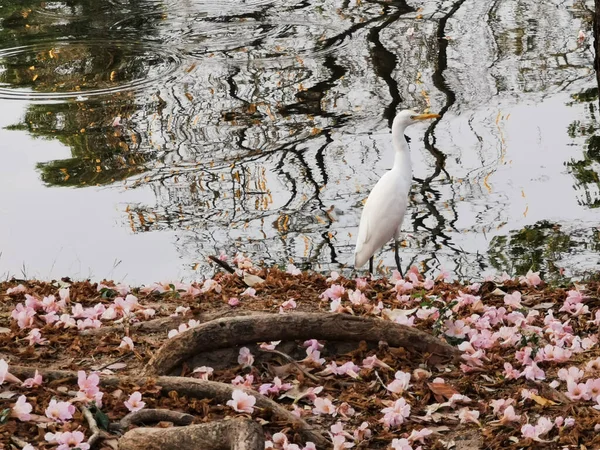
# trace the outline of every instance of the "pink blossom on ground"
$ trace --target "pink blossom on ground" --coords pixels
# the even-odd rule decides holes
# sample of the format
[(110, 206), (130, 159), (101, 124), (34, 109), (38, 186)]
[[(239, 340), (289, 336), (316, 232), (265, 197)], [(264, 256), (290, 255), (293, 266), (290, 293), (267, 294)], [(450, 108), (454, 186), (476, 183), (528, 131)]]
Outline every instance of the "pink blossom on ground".
[(388, 384), (386, 388), (393, 393), (400, 394), (406, 390), (410, 385), (411, 374), (401, 371), (397, 371), (395, 374), (395, 378), (392, 382)]
[(411, 405), (407, 404), (403, 397), (397, 400), (390, 406), (381, 410), (384, 415), (384, 417), (379, 421), (383, 423), (385, 429), (394, 428), (403, 423), (405, 419), (409, 417), (411, 409)]
[(351, 303), (355, 305), (359, 305), (368, 303), (368, 300), (366, 296), (358, 289), (354, 290), (348, 290), (348, 297)]
[(19, 303), (11, 313), (11, 317), (17, 321), (17, 325), (22, 329), (27, 328), (32, 328), (34, 321), (34, 317), (36, 313), (35, 309), (26, 306), (21, 303)]
[(541, 435), (545, 434), (551, 430), (554, 426), (553, 422), (549, 419), (545, 417), (540, 417), (536, 425), (526, 424), (521, 427), (521, 432), (524, 438), (528, 438), (532, 439), (536, 441), (544, 441), (541, 439)]
[(33, 328), (29, 333), (27, 337), (30, 346), (47, 344), (45, 343), (49, 342), (44, 338), (42, 336), (39, 328)]
[(291, 263), (287, 265), (286, 272), (287, 273), (294, 276), (297, 276), (302, 274), (302, 271), (293, 264), (292, 265)]
[(371, 430), (367, 427), (369, 427), (369, 423), (365, 421), (363, 422), (362, 422), (360, 426), (353, 431), (353, 436), (355, 440), (360, 441), (370, 438), (372, 434)]
[(201, 288), (202, 293), (207, 293), (213, 291), (217, 293), (221, 293), (222, 289), (221, 285), (216, 281), (212, 279), (208, 279), (203, 283), (202, 290)]
[(319, 296), (321, 299), (325, 300), (329, 299), (330, 300), (340, 300), (341, 298), (345, 293), (345, 289), (342, 285), (333, 284), (325, 291)]
[(540, 369), (534, 361), (528, 366), (526, 366), (521, 375), (530, 380), (541, 380), (545, 379), (545, 372), (541, 368)]
[(458, 417), (459, 417), (461, 423), (468, 423), (470, 422), (475, 423), (479, 425), (480, 423), (478, 419), (480, 414), (479, 411), (475, 410), (469, 410), (466, 406), (465, 408), (461, 408), (459, 411)]
[(364, 278), (356, 278), (355, 281), (356, 285), (356, 289), (361, 291), (367, 288), (368, 287), (368, 283), (366, 279)]
[(9, 365), (8, 364), (4, 359), (0, 359), (0, 385), (2, 385), (5, 381), (8, 382), (16, 382), (20, 383), (20, 380), (10, 373), (8, 370)]
[(256, 290), (253, 288), (249, 287), (241, 293), (240, 296), (243, 296), (256, 297)]
[(236, 386), (243, 386), (248, 388), (252, 388), (254, 380), (254, 376), (250, 374), (248, 374), (244, 376), (246, 377), (239, 376), (239, 375), (231, 381), (231, 385), (232, 384)]
[(312, 409), (313, 414), (318, 415), (322, 414), (325, 415), (333, 415), (336, 413), (336, 409), (330, 399), (324, 398), (316, 398), (313, 402), (313, 411)]
[(327, 283), (330, 283), (337, 280), (340, 276), (340, 275), (337, 271), (332, 271), (330, 274), (330, 278), (329, 276), (326, 280)]
[(242, 412), (252, 414), (256, 400), (255, 396), (250, 395), (245, 392), (241, 390), (235, 389), (232, 394), (232, 399), (225, 403), (237, 412)]
[(415, 442), (419, 442), (423, 444), (425, 444), (425, 439), (432, 435), (434, 431), (432, 431), (427, 428), (423, 428), (423, 429), (416, 431), (418, 430), (412, 430), (412, 431), (408, 438), (409, 442), (413, 443)]
[(91, 446), (87, 443), (83, 442), (85, 437), (83, 432), (77, 431), (72, 432), (68, 431), (60, 433), (56, 440), (59, 445), (56, 450), (67, 450), (77, 448), (81, 450), (88, 450)]
[(391, 445), (392, 449), (397, 450), (413, 450), (413, 448), (408, 440), (409, 439), (403, 438), (399, 439), (395, 438), (392, 441)]
[(128, 400), (124, 402), (125, 407), (131, 412), (134, 412), (140, 410), (145, 407), (145, 402), (142, 401), (142, 394), (138, 391), (136, 391), (131, 394)]
[(19, 285), (13, 288), (11, 288), (7, 289), (6, 294), (8, 295), (12, 295), (26, 292), (26, 288), (24, 285), (20, 284)]
[(199, 379), (204, 380), (208, 380), (214, 371), (215, 370), (211, 367), (206, 366), (202, 366), (194, 369), (192, 373), (192, 376)]
[(127, 349), (131, 351), (135, 350), (134, 349), (134, 344), (131, 338), (127, 336), (126, 336), (124, 337), (123, 337), (119, 346), (119, 348)]
[(31, 419), (31, 415), (30, 414), (32, 410), (32, 405), (28, 403), (25, 395), (21, 395), (15, 404), (12, 408), (12, 415), (22, 421), (27, 421)]
[(23, 450), (36, 450), (36, 448), (32, 446), (33, 445), (27, 443), (22, 449)]
[(534, 272), (530, 269), (525, 276), (523, 276), (519, 277), (519, 282), (523, 285), (532, 286), (530, 287), (535, 287), (541, 284), (542, 280), (539, 276), (539, 272)]
[(275, 377), (272, 383), (268, 383), (264, 384), (259, 387), (259, 392), (263, 395), (273, 394), (276, 395), (282, 391), (286, 391), (292, 389), (292, 384), (288, 383), (283, 383), (279, 377)]
[(268, 343), (264, 342), (259, 345), (260, 348), (266, 350), (273, 350), (275, 349), (277, 345), (281, 343), (281, 341), (272, 341)]
[(384, 369), (388, 370), (392, 370), (392, 368), (387, 364), (377, 358), (378, 357), (374, 355), (364, 358), (362, 364), (362, 368), (372, 369), (376, 367), (384, 368)]
[(522, 307), (521, 302), (521, 294), (519, 291), (515, 291), (511, 294), (506, 294), (504, 297), (504, 304), (513, 308), (518, 309)]
[(75, 411), (75, 407), (71, 403), (62, 401), (57, 401), (56, 399), (52, 399), (49, 404), (45, 411), (46, 416), (51, 419), (58, 422), (62, 422), (66, 421), (71, 420)]
[(565, 394), (572, 400), (588, 400), (591, 398), (588, 390), (588, 386), (584, 383), (577, 383), (572, 380), (567, 380), (567, 388), (568, 392)]
[(282, 313), (287, 310), (291, 310), (296, 308), (298, 306), (297, 305), (294, 299), (290, 299), (283, 302), (280, 307), (280, 313)]
[(254, 357), (250, 351), (247, 347), (242, 347), (239, 352), (238, 359), (238, 363), (242, 365), (244, 367), (250, 367), (253, 365), (254, 361)]
[(563, 368), (559, 369), (557, 373), (559, 379), (563, 381), (571, 381), (578, 382), (584, 375), (584, 371), (574, 366), (572, 366), (567, 369)]
[(341, 450), (354, 447), (355, 444), (346, 441), (346, 438), (342, 435), (335, 435), (332, 440), (333, 446), (333, 450)]
[(23, 381), (22, 385), (25, 387), (32, 388), (35, 386), (41, 386), (42, 384), (42, 375), (40, 374), (39, 373), (37, 369), (36, 370), (33, 378), (29, 378), (24, 381)]

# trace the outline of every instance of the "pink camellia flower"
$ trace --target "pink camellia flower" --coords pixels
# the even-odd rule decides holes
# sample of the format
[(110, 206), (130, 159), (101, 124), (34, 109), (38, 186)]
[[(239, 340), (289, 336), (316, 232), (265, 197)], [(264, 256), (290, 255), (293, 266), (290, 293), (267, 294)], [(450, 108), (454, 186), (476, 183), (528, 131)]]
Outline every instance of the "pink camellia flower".
[(526, 275), (519, 278), (519, 282), (524, 285), (535, 287), (539, 285), (542, 281), (540, 277), (539, 276), (539, 272), (533, 272), (529, 270)]
[(409, 417), (411, 409), (411, 405), (407, 404), (403, 397), (397, 400), (389, 407), (382, 409), (381, 412), (384, 413), (384, 417), (379, 421), (383, 423), (385, 429), (394, 428), (403, 423), (405, 419)]
[(302, 274), (302, 271), (295, 266), (296, 265), (289, 263), (291, 264), (288, 264), (286, 269), (286, 273), (290, 274), (294, 276), (297, 276)]
[(60, 436), (56, 440), (59, 445), (56, 450), (66, 450), (73, 449), (77, 448), (81, 450), (89, 450), (90, 446), (88, 443), (83, 442), (84, 438), (83, 432), (77, 431), (70, 432), (69, 431), (61, 433), (60, 432)]
[(24, 381), (23, 381), (22, 385), (25, 387), (32, 388), (35, 386), (41, 386), (43, 380), (42, 379), (42, 375), (40, 374), (39, 373), (37, 369), (36, 370), (33, 378), (29, 378)]
[(51, 419), (57, 422), (62, 422), (66, 421), (71, 420), (75, 411), (75, 407), (71, 403), (62, 401), (57, 401), (56, 399), (52, 399), (49, 404), (45, 411), (46, 416)]
[(247, 347), (242, 347), (239, 352), (238, 361), (238, 363), (242, 365), (244, 367), (251, 367), (254, 362), (254, 357), (250, 351)]
[(17, 418), (21, 421), (27, 421), (31, 419), (31, 415), (30, 414), (32, 410), (32, 405), (28, 403), (25, 395), (21, 395), (15, 404), (12, 409), (12, 415)]
[(410, 385), (409, 383), (411, 378), (411, 374), (401, 371), (397, 371), (395, 374), (395, 379), (391, 383), (387, 385), (386, 389), (396, 394), (400, 394), (406, 390)]
[(196, 378), (203, 380), (208, 380), (214, 371), (215, 370), (211, 367), (205, 366), (200, 366), (202, 367), (198, 367), (193, 370), (192, 375)]
[(134, 412), (140, 410), (145, 407), (145, 402), (142, 401), (142, 394), (138, 391), (136, 391), (131, 394), (128, 400), (123, 403), (130, 412)]
[(325, 414), (334, 415), (336, 414), (336, 409), (330, 399), (324, 398), (315, 398), (313, 402), (314, 407), (312, 411), (315, 415)]
[(254, 406), (256, 402), (256, 397), (252, 396), (241, 390), (235, 389), (232, 394), (232, 400), (227, 401), (227, 405), (234, 409), (237, 412), (243, 412), (251, 414), (253, 413)]
[(459, 409), (459, 415), (458, 415), (461, 423), (467, 423), (471, 422), (475, 423), (479, 425), (480, 423), (478, 419), (480, 414), (479, 411), (475, 410), (470, 410), (466, 407)]
[(504, 297), (504, 301), (505, 305), (518, 309), (522, 307), (521, 302), (521, 294), (519, 291), (515, 291), (511, 294), (506, 294)]

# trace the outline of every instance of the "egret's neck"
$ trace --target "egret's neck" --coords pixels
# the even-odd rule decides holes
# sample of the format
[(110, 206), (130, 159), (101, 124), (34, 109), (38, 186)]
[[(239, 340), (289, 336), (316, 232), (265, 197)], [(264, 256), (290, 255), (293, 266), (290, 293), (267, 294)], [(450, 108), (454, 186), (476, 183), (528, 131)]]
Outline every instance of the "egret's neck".
[(399, 170), (411, 172), (412, 171), (411, 164), (409, 148), (405, 138), (403, 131), (393, 132), (392, 135), (392, 141), (395, 153), (393, 169), (391, 170)]

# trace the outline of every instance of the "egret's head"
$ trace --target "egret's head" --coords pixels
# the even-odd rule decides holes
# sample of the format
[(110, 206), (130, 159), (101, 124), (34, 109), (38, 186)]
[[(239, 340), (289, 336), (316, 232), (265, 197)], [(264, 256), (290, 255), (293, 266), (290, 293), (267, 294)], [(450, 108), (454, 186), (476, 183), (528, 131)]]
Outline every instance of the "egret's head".
[(398, 113), (395, 117), (392, 126), (392, 133), (396, 130), (403, 133), (405, 129), (409, 126), (424, 120), (432, 119), (441, 117), (437, 114), (419, 114), (412, 110), (403, 110)]

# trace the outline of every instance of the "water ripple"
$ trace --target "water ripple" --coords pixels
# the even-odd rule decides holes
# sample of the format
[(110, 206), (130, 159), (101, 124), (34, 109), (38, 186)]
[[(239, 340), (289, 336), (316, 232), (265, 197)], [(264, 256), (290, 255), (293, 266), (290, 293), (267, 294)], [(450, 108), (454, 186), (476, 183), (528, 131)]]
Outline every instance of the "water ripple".
[[(88, 40), (90, 41), (68, 41), (36, 44), (4, 49), (0, 49), (0, 99), (9, 99), (39, 101), (59, 101), (74, 98), (96, 96), (144, 89), (164, 81), (174, 74), (181, 63), (181, 59), (177, 53), (170, 49), (155, 44), (135, 42)], [(60, 77), (56, 83), (57, 73)]]

